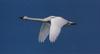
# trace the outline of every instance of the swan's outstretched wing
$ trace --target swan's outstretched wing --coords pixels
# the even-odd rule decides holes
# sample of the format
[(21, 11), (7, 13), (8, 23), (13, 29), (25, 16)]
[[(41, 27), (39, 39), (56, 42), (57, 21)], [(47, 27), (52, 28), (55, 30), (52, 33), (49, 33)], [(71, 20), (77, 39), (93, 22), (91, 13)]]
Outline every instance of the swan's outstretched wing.
[(39, 42), (44, 42), (45, 40), (48, 36), (50, 29), (50, 24), (48, 23), (43, 23), (40, 30), (39, 38)]
[(51, 19), (51, 22), (50, 33), (49, 38), (50, 42), (55, 42), (55, 41), (60, 33), (61, 29), (67, 22), (66, 20), (60, 17), (55, 17), (57, 18)]

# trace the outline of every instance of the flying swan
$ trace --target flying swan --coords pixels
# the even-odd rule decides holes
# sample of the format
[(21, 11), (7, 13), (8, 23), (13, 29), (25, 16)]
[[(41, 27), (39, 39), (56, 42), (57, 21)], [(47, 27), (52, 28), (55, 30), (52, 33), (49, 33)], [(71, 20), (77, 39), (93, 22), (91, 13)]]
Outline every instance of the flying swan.
[(49, 39), (51, 43), (54, 43), (56, 40), (58, 36), (59, 35), (62, 28), (62, 27), (72, 25), (76, 25), (76, 23), (65, 19), (63, 17), (57, 16), (50, 16), (43, 19), (39, 18), (33, 18), (26, 16), (21, 17), (19, 18), (25, 20), (30, 20), (34, 21), (43, 22), (40, 30), (39, 37), (39, 42), (43, 43), (49, 35)]

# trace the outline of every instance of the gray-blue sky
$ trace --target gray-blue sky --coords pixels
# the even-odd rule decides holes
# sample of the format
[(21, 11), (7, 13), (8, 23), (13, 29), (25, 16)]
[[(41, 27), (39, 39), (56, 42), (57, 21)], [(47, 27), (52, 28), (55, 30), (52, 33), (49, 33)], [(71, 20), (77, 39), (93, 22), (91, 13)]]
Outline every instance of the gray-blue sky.
[[(100, 52), (100, 28), (100, 1), (98, 0), (0, 0), (0, 54), (99, 54)], [(52, 15), (61, 16), (66, 18), (67, 20), (69, 16), (69, 19), (78, 23), (78, 25), (69, 27), (67, 28), (63, 28), (60, 35), (59, 36), (55, 44), (52, 45), (49, 41), (50, 40), (45, 40), (47, 41), (43, 44), (38, 43), (38, 33), (41, 25), (42, 24), (37, 22), (27, 21), (25, 22), (17, 18), (20, 16), (24, 16), (25, 15), (33, 17), (46, 17)]]

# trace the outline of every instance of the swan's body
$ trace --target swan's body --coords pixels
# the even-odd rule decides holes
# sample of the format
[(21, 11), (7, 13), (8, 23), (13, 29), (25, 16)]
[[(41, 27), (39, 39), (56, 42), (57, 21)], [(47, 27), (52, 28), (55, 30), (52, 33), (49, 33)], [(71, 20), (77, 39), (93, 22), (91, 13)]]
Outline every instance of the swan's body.
[(23, 19), (30, 20), (43, 22), (43, 23), (40, 30), (39, 37), (39, 42), (44, 42), (48, 36), (49, 34), (49, 38), (50, 42), (55, 42), (55, 41), (60, 33), (62, 27), (65, 25), (69, 26), (70, 25), (74, 25), (75, 23), (67, 20), (61, 17), (57, 16), (50, 16), (46, 18), (42, 19), (37, 18), (33, 18), (25, 16), (21, 17), (21, 19)]

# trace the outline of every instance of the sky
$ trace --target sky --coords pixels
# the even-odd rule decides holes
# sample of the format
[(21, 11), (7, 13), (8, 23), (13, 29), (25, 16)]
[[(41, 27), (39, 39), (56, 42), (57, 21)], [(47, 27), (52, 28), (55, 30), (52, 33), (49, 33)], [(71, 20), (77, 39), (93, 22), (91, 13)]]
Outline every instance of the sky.
[[(100, 1), (98, 0), (0, 0), (0, 54), (100, 54)], [(52, 15), (55, 16), (60, 16), (66, 18), (64, 19), (68, 19), (77, 23), (77, 25), (68, 27), (64, 27), (61, 32), (58, 38), (54, 44), (50, 43), (47, 37), (46, 41), (43, 44), (39, 43), (38, 40), (38, 34), (42, 23), (40, 23), (32, 21), (24, 21), (19, 19), (20, 16), (28, 16), (38, 18), (44, 18)]]

